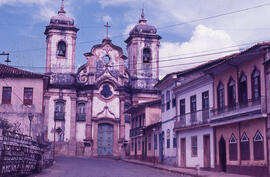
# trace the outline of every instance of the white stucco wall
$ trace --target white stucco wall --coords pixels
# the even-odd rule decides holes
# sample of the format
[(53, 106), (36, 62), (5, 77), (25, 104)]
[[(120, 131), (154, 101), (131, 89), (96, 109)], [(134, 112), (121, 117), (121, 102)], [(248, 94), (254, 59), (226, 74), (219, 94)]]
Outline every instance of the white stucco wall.
[[(203, 135), (210, 134), (210, 149), (211, 163), (211, 167), (214, 168), (214, 156), (213, 133), (213, 127), (207, 127), (205, 128), (189, 129), (189, 130), (178, 132), (178, 143), (177, 141), (178, 147), (177, 149), (178, 153), (177, 162), (180, 167), (181, 165), (181, 159), (180, 155), (181, 149), (180, 138), (186, 138), (186, 167), (196, 167), (196, 165), (200, 165), (201, 168), (204, 164), (203, 153)], [(181, 86), (176, 89), (176, 97), (178, 109), (180, 104), (180, 100), (185, 99), (185, 105), (186, 121), (186, 125), (190, 125), (190, 97), (196, 95), (196, 104), (197, 114), (197, 120), (202, 121), (202, 93), (208, 91), (209, 95), (209, 108), (211, 109), (213, 106), (213, 84), (212, 79), (208, 76), (203, 76), (196, 79)], [(198, 150), (198, 157), (191, 157), (191, 136), (197, 136)], [(180, 114), (179, 112), (178, 110), (178, 114)]]
[[(65, 35), (63, 35), (59, 34), (57, 30), (52, 30), (54, 33), (50, 39), (51, 48), (50, 50), (49, 48), (51, 56), (50, 55), (48, 59), (51, 58), (50, 62), (51, 62), (50, 66), (52, 69), (51, 71), (55, 73), (65, 73), (72, 72), (72, 68), (74, 68), (73, 57), (75, 50), (75, 46), (73, 45), (74, 37), (73, 38), (74, 32), (65, 31)], [(59, 41), (64, 41), (66, 44), (66, 56), (64, 57), (58, 57), (57, 54), (57, 46)]]
[[(48, 137), (49, 141), (53, 141), (54, 139), (54, 118), (55, 104), (55, 100), (59, 99), (59, 96), (51, 96), (49, 100), (49, 111), (48, 128)], [(67, 101), (65, 103), (65, 130), (64, 135), (65, 133), (64, 140), (64, 141), (68, 141), (70, 138), (70, 126), (71, 110), (71, 101), (70, 97), (66, 96), (63, 96), (63, 100)], [(60, 124), (58, 123), (56, 125), (56, 130)], [(58, 122), (60, 121), (56, 121)]]
[(86, 130), (86, 123), (84, 122), (76, 122), (76, 140), (79, 142), (84, 142), (82, 141), (86, 138), (85, 134)]
[[(172, 104), (173, 93), (172, 89), (173, 89), (175, 85), (173, 82), (173, 84), (167, 87), (166, 89), (162, 90), (162, 94), (164, 95), (165, 107), (164, 113), (163, 111), (162, 114), (162, 130), (164, 133), (164, 148), (163, 146), (164, 154), (164, 159), (166, 162), (166, 158), (176, 157), (176, 148), (173, 148), (173, 133), (174, 124), (175, 120), (174, 119), (176, 115), (176, 107), (173, 107)], [(170, 108), (168, 111), (166, 108), (166, 93), (169, 89), (170, 93), (170, 99), (171, 97), (170, 104)], [(167, 148), (167, 132), (168, 128), (170, 131), (170, 148)]]
[[(210, 135), (210, 155), (211, 163), (210, 161), (211, 167), (212, 168), (214, 168), (214, 148), (213, 129), (211, 128), (204, 128), (200, 129), (192, 129), (191, 131), (187, 131), (178, 133), (178, 142), (177, 142), (179, 146), (178, 151), (178, 160), (179, 164), (177, 165), (181, 166), (181, 138), (185, 138), (186, 140), (186, 167), (196, 167), (196, 165), (200, 165), (198, 166), (202, 167), (204, 166), (204, 153), (203, 136), (206, 135)], [(198, 150), (197, 148), (198, 156), (196, 157), (192, 157), (191, 152), (191, 137), (193, 136), (197, 136), (197, 144)]]

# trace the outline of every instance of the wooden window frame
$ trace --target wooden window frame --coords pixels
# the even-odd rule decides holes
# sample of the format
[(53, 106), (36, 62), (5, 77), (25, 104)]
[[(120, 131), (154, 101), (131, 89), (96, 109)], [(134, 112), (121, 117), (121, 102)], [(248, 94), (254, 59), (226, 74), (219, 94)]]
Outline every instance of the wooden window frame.
[(248, 137), (246, 133), (244, 132), (241, 137), (240, 142), (240, 159), (243, 160), (250, 160), (250, 142)]
[(11, 104), (12, 91), (12, 87), (3, 87), (2, 90), (2, 104)]
[(33, 88), (27, 88), (29, 87), (25, 88), (24, 88), (23, 103), (25, 105), (32, 105), (33, 103)]
[[(252, 89), (252, 97), (253, 101), (258, 101), (260, 99), (261, 93), (261, 84), (260, 71), (255, 67), (251, 75)], [(259, 88), (256, 88), (255, 87), (256, 86), (255, 83), (256, 79), (258, 79), (257, 84), (258, 84), (257, 87)], [(258, 90), (258, 93), (256, 91), (256, 89)], [(256, 94), (258, 94), (257, 97)]]
[(191, 136), (191, 157), (198, 157), (198, 137), (196, 136)]
[(238, 159), (238, 152), (237, 147), (238, 149), (237, 140), (234, 134), (232, 132), (232, 134), (229, 140), (229, 160), (232, 161), (237, 161)]
[[(264, 157), (264, 138), (258, 129), (257, 132), (256, 132), (254, 137), (253, 138), (253, 148), (254, 160), (262, 160), (266, 159)], [(257, 138), (259, 137), (260, 139)]]

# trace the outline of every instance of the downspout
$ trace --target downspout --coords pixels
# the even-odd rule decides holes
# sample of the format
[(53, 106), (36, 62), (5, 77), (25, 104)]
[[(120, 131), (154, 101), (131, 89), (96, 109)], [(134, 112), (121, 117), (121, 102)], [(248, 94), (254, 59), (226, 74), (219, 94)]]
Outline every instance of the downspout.
[[(269, 140), (268, 134), (269, 130), (268, 125), (269, 112), (267, 104), (268, 102), (267, 95), (268, 97), (267, 92), (267, 81), (266, 77), (267, 75), (265, 65), (264, 63), (264, 72), (265, 94), (265, 100), (263, 103), (261, 100), (261, 103), (265, 104), (266, 108), (267, 116), (265, 120), (265, 124), (266, 136), (265, 135), (266, 139), (266, 145), (267, 151), (266, 149), (267, 161), (268, 171), (268, 175), (270, 175), (270, 169), (269, 164), (270, 166), (269, 157), (269, 147), (268, 138)], [(266, 49), (266, 54), (264, 56), (264, 62), (267, 61), (267, 54), (269, 53), (269, 49)]]

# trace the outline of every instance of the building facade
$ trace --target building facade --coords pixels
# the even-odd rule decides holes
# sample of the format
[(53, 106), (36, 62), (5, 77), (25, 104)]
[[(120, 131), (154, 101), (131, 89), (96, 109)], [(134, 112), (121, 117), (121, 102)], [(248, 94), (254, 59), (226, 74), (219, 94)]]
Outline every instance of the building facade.
[(147, 102), (132, 106), (127, 111), (131, 116), (131, 122), (130, 137), (131, 149), (130, 154), (132, 158), (140, 160), (153, 162), (155, 163), (160, 162), (159, 154), (162, 152), (162, 147), (159, 146), (161, 145), (158, 141), (158, 136), (161, 136), (161, 119), (160, 100), (154, 100), (156, 101)]
[(176, 132), (177, 142), (177, 165), (181, 167), (194, 168), (214, 168), (214, 137), (213, 128), (211, 127), (209, 122), (210, 110), (213, 106), (213, 81), (211, 77), (203, 72), (206, 68), (212, 65), (212, 63), (209, 63), (202, 65), (178, 74), (178, 81), (182, 84), (180, 84), (172, 90), (176, 96), (177, 109), (177, 119), (174, 125), (174, 131)]
[(258, 44), (242, 52), (231, 56), (230, 56), (224, 61), (206, 71), (214, 77), (214, 85), (213, 89), (214, 97), (214, 107), (211, 118), (211, 126), (213, 126), (215, 131), (216, 163), (216, 167), (222, 171), (259, 176), (268, 176), (267, 138), (266, 129), (267, 121), (265, 73), (264, 65), (265, 59), (265, 49), (270, 46), (267, 44)]
[(78, 31), (74, 24), (74, 20), (66, 16), (63, 3), (57, 16), (51, 18), (50, 24), (46, 28), (45, 34), (47, 38), (47, 59), (46, 57), (47, 74), (50, 78), (50, 83), (45, 94), (45, 123), (47, 130), (47, 140), (55, 143), (55, 150), (56, 154), (79, 156), (112, 156), (121, 157), (125, 156), (128, 149), (128, 140), (127, 133), (129, 129), (128, 115), (124, 112), (131, 106), (142, 102), (154, 100), (159, 98), (158, 91), (154, 89), (154, 85), (158, 80), (158, 66), (159, 40), (162, 38), (158, 35), (155, 27), (148, 25), (143, 12), (138, 24), (132, 29), (128, 38), (125, 42), (127, 43), (128, 57), (125, 56), (123, 50), (119, 47), (113, 44), (107, 35), (101, 44), (94, 45), (90, 52), (83, 54), (88, 61), (75, 72), (75, 53), (76, 35)]
[(48, 79), (43, 75), (30, 72), (26, 71), (2, 64), (0, 64), (0, 83), (1, 87), (0, 96), (1, 99), (0, 104), (0, 118), (7, 121), (12, 127), (1, 127), (4, 128), (9, 128), (13, 131), (27, 135), (32, 136), (34, 140), (41, 140), (44, 135), (43, 128), (43, 123), (44, 119), (43, 112), (43, 97)]
[(176, 98), (173, 92), (173, 88), (178, 85), (177, 84), (177, 73), (171, 73), (167, 75), (155, 85), (160, 90), (161, 94), (161, 101), (162, 123), (162, 135), (160, 138), (160, 143), (161, 141), (163, 151), (161, 159), (162, 159), (162, 163), (170, 165), (176, 165), (176, 135), (174, 131), (173, 132), (174, 125), (176, 118)]

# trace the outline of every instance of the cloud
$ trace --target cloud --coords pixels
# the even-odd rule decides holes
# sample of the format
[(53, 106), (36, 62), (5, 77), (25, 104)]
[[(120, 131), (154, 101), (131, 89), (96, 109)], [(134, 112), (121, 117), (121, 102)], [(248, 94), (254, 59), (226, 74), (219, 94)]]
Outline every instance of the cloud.
[(112, 22), (112, 18), (109, 16), (105, 16), (104, 15), (103, 20), (105, 23), (109, 22), (107, 23)]
[(22, 4), (26, 4), (35, 5), (33, 4), (39, 5), (43, 5), (53, 0), (0, 0), (0, 5), (15, 5)]
[[(236, 45), (234, 41), (231, 38), (225, 31), (212, 29), (203, 25), (198, 25), (193, 32), (192, 37), (187, 41), (180, 44), (179, 42), (161, 42), (160, 55), (160, 78), (164, 77), (164, 76), (170, 72), (179, 71), (189, 68), (193, 67), (207, 61), (216, 59), (222, 56), (228, 55), (231, 52), (222, 53), (214, 55), (197, 57), (189, 58), (182, 58), (187, 57), (222, 51), (237, 50), (237, 47), (230, 47)], [(201, 63), (191, 64), (189, 63), (199, 62)], [(165, 67), (169, 65), (171, 67)]]
[(127, 36), (128, 34), (129, 36), (130, 31), (133, 29), (136, 24), (129, 24), (126, 28), (123, 33), (123, 37), (126, 38)]
[(54, 9), (49, 7), (43, 6), (45, 7), (41, 7), (39, 12), (40, 13), (36, 15), (36, 18), (44, 21), (48, 21), (51, 17), (56, 15), (56, 13)]

